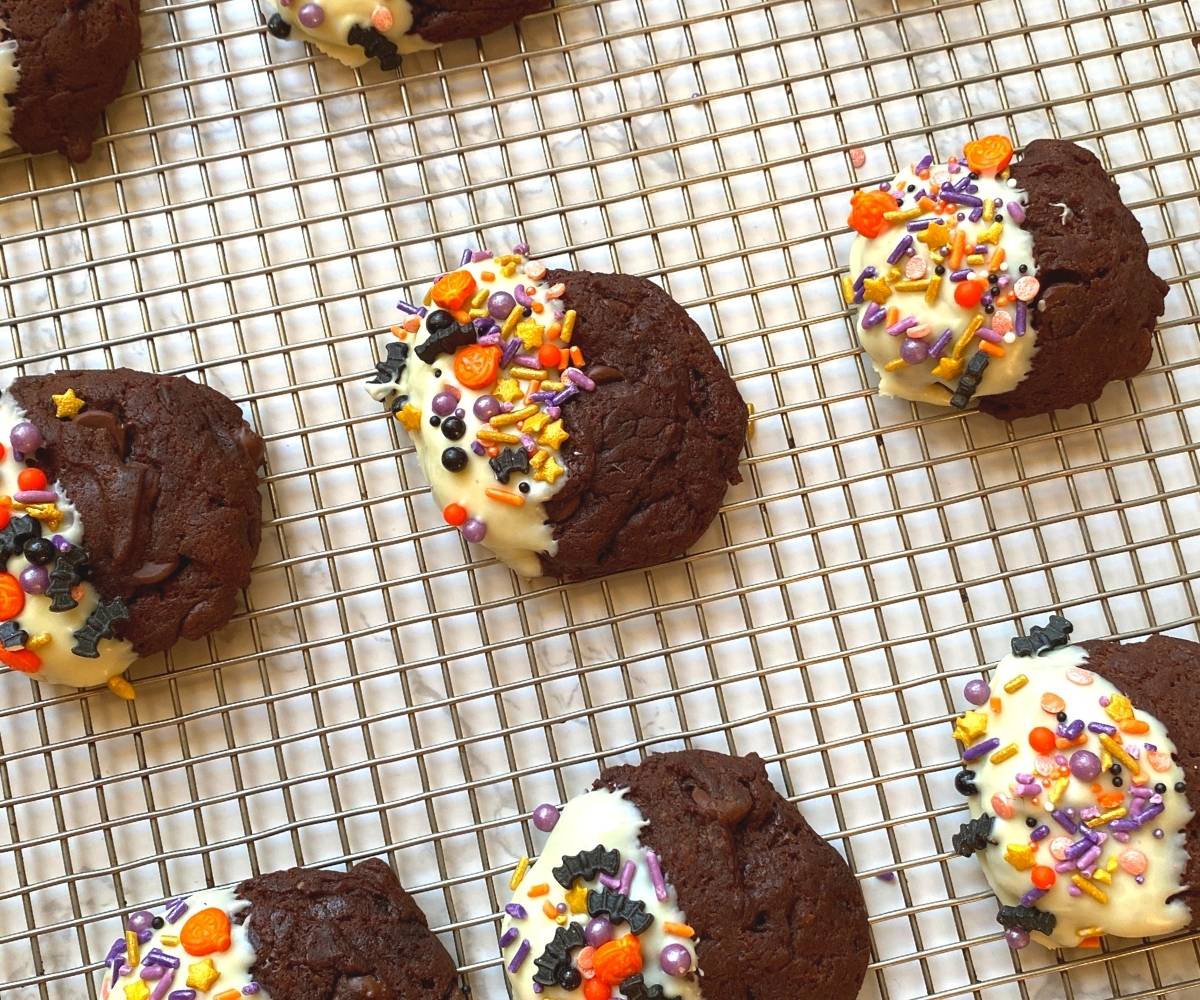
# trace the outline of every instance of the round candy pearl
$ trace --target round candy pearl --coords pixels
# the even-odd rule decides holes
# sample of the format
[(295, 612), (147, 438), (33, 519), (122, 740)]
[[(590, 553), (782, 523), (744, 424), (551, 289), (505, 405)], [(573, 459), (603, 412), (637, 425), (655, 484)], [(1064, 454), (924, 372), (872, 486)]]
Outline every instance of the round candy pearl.
[(986, 703), (990, 696), (990, 688), (988, 684), (981, 679), (975, 679), (970, 681), (965, 685), (964, 694), (967, 701), (973, 705), (980, 706)]
[(436, 394), (431, 401), (431, 407), (434, 413), (443, 417), (448, 416), (453, 413), (458, 404), (457, 400), (451, 393), (443, 391)]
[(1016, 950), (1020, 950), (1026, 947), (1030, 942), (1029, 932), (1023, 928), (1019, 927), (1013, 927), (1006, 930), (1005, 935), (1006, 942), (1011, 949)]
[(1101, 771), (1101, 762), (1099, 757), (1093, 752), (1086, 750), (1076, 750), (1069, 759), (1069, 768), (1072, 774), (1080, 780), (1088, 782), (1093, 781), (1098, 777)]
[(144, 910), (133, 913), (128, 920), (128, 928), (135, 932), (140, 932), (152, 925), (153, 915), (149, 912)]
[(450, 447), (443, 450), (441, 458), (442, 464), (449, 472), (460, 472), (466, 467), (468, 459), (467, 453), (462, 448), (456, 447)]
[(307, 3), (300, 8), (298, 15), (300, 21), (303, 26), (310, 29), (318, 27), (325, 21), (325, 11), (321, 6), (315, 3)]
[(558, 808), (550, 803), (543, 803), (534, 810), (533, 817), (533, 824), (539, 831), (547, 833), (553, 830), (559, 819), (560, 814)]
[(692, 963), (692, 956), (686, 947), (678, 943), (672, 943), (663, 948), (659, 957), (660, 966), (666, 974), (677, 977), (685, 975), (690, 971)]
[(516, 305), (516, 300), (509, 292), (497, 291), (490, 296), (488, 303), (488, 310), (490, 315), (497, 320), (505, 320)]
[(608, 917), (598, 916), (590, 920), (585, 929), (585, 938), (591, 947), (598, 948), (614, 938), (614, 928)]
[(489, 394), (485, 394), (477, 398), (473, 406), (474, 415), (480, 420), (486, 422), (496, 415), (501, 411), (501, 407), (500, 402), (497, 397)]
[(900, 346), (900, 357), (907, 363), (911, 365), (920, 364), (928, 358), (928, 348), (924, 341), (906, 338)]
[(1142, 875), (1146, 871), (1148, 864), (1146, 856), (1142, 851), (1134, 849), (1128, 849), (1121, 852), (1118, 858), (1118, 862), (1123, 871), (1134, 876)]
[(462, 525), (461, 530), (463, 535), (468, 542), (478, 543), (482, 541), (486, 535), (487, 529), (485, 523), (475, 518), (470, 518)]
[(22, 588), (26, 593), (36, 595), (44, 594), (49, 586), (49, 574), (43, 566), (35, 565), (29, 565), (21, 572), (19, 580)]
[(27, 421), (23, 421), (16, 424), (10, 432), (10, 441), (14, 450), (26, 454), (30, 454), (42, 447), (43, 439), (41, 433), (35, 425)]

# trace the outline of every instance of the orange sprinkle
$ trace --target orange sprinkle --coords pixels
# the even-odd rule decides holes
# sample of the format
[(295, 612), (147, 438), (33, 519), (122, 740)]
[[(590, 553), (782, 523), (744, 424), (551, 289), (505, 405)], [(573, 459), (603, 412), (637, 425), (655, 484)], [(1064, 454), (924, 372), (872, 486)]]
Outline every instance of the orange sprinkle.
[(1124, 719), (1119, 724), (1119, 728), (1122, 732), (1133, 735), (1144, 734), (1148, 732), (1150, 727), (1145, 721), (1134, 719)]
[(888, 308), (886, 315), (886, 323), (890, 326), (895, 324), (899, 318), (899, 311), (897, 307), (893, 306)]
[(399, 326), (392, 326), (390, 331), (397, 339), (402, 340), (406, 339), (407, 331)]
[(676, 936), (689, 938), (694, 937), (695, 933), (694, 929), (689, 925), (675, 922), (665, 921), (663, 924), (663, 929), (665, 933)]
[(1001, 699), (998, 696), (990, 697), (989, 706), (993, 714), (1000, 714), (1002, 705)]
[(560, 322), (556, 322), (547, 327), (546, 339), (551, 340), (558, 339), (562, 332), (562, 326)]
[(484, 281), (491, 282), (495, 280), (495, 274), (490, 271), (484, 271), (480, 273), (480, 278)]
[(239, 989), (232, 989), (226, 990), (214, 996), (212, 1000), (240, 1000), (242, 995)]
[(1119, 791), (1111, 791), (1100, 794), (1097, 798), (1097, 802), (1105, 809), (1113, 809), (1120, 805), (1124, 798), (1124, 794)]
[(989, 273), (997, 273), (1004, 261), (1007, 253), (1003, 247), (997, 247), (992, 257), (988, 267)]
[(528, 892), (528, 897), (535, 898), (547, 895), (549, 892), (550, 887), (548, 883), (540, 883), (531, 887)]
[(1000, 358), (1004, 357), (1006, 353), (1002, 346), (985, 341), (979, 341), (979, 348), (987, 354), (993, 357)]
[(570, 348), (570, 353), (571, 359), (575, 366), (581, 368), (583, 367), (585, 363), (582, 351), (578, 346), (572, 345)]
[(923, 211), (928, 212), (935, 210), (935, 203), (930, 197), (922, 197), (917, 204), (921, 207)]
[(551, 919), (556, 919), (559, 914), (555, 905), (547, 899), (543, 903), (542, 909), (544, 914)]
[(1056, 715), (1065, 709), (1065, 701), (1059, 696), (1052, 692), (1047, 692), (1042, 695), (1040, 702), (1040, 708), (1049, 714)]
[(995, 299), (996, 305), (1005, 305), (1009, 304), (1015, 300), (1015, 295), (1010, 291), (1005, 291)]
[(541, 314), (544, 310), (544, 304), (539, 301), (534, 301), (531, 305), (532, 311), (536, 314)]
[(491, 457), (495, 457), (499, 455), (500, 450), (498, 446), (494, 445), (489, 445), (486, 449), (487, 454)]
[(1100, 938), (1097, 936), (1092, 936), (1081, 939), (1078, 943), (1076, 947), (1085, 948), (1096, 948), (1100, 947)]
[(524, 505), (525, 499), (521, 494), (492, 487), (485, 489), (485, 493), (489, 498), (514, 507), (520, 507)]
[(961, 266), (966, 250), (966, 235), (964, 229), (958, 229), (955, 233), (950, 257), (948, 261), (949, 270), (958, 270)]

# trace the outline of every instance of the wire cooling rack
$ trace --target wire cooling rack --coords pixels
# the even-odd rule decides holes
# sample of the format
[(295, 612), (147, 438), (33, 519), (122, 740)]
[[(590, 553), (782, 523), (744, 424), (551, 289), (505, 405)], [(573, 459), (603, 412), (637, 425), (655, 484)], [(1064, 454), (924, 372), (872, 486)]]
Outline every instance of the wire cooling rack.
[[(873, 0), (566, 0), (510, 31), (407, 58), (400, 73), (357, 73), (268, 35), (252, 0), (143, 0), (146, 51), (89, 164), (73, 168), (54, 157), (0, 159), (0, 360), (9, 374), (69, 365), (124, 364), (192, 375), (237, 398), (269, 441), (265, 542), (243, 614), (218, 635), (137, 667), (138, 700), (36, 689), (21, 675), (0, 676), (0, 988), (15, 997), (95, 998), (97, 965), (127, 908), (295, 863), (334, 866), (382, 852), (413, 891), (481, 999), (505, 996), (494, 936), (515, 859), (541, 846), (526, 820), (534, 804), (578, 793), (604, 764), (682, 745), (763, 754), (776, 782), (850, 859), (868, 899), (874, 936), (866, 997), (1147, 997), (1200, 995), (1197, 936), (1103, 952), (1008, 952), (978, 867), (949, 853), (949, 835), (964, 816), (947, 724), (965, 678), (1002, 653), (1014, 629), (1062, 608), (1084, 636), (1196, 635), (1200, 394), (1200, 165), (1193, 151), (1200, 112), (1196, 14), (1182, 0)], [(689, 558), (582, 586), (522, 585), (441, 523), (406, 440), (361, 390), (397, 298), (413, 295), (466, 245), (505, 246), (522, 237), (552, 262), (645, 274), (663, 283), (705, 329), (755, 411), (742, 482)], [(931, 148), (944, 158), (974, 130), (1074, 137), (1103, 157), (1141, 221), (1171, 293), (1149, 369), (1093, 406), (1016, 424), (911, 406), (875, 395), (838, 295), (847, 193)]]

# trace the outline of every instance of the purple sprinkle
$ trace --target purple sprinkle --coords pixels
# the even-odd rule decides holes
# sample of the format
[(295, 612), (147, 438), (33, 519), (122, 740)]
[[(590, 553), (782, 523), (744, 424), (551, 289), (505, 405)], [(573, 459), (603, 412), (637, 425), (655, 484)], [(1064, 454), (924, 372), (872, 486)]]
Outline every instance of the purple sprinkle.
[(1049, 835), (1051, 831), (1049, 825), (1041, 824), (1030, 833), (1030, 839), (1034, 841), (1040, 841)]
[(1038, 900), (1045, 896), (1047, 891), (1037, 887), (1033, 887), (1020, 898), (1020, 905), (1027, 907), (1032, 906)]
[(1003, 336), (997, 333), (989, 327), (983, 326), (976, 332), (976, 336), (983, 340), (998, 344), (1003, 344)]
[(510, 927), (504, 932), (499, 941), (500, 947), (505, 948), (512, 944), (519, 936), (519, 930), (515, 927)]
[(898, 337), (912, 328), (919, 324), (916, 316), (908, 316), (887, 327), (887, 334)]
[(524, 906), (518, 903), (513, 902), (505, 905), (505, 912), (514, 919), (527, 920), (528, 914)]
[(169, 923), (174, 924), (188, 911), (188, 904), (183, 899), (178, 899), (169, 902), (167, 905), (166, 918)]
[(896, 873), (890, 870), (877, 873), (876, 878), (882, 881), (890, 883), (896, 881)]
[(1068, 860), (1055, 862), (1054, 868), (1057, 873), (1067, 873), (1075, 871), (1075, 866), (1073, 862)]
[(127, 944), (124, 938), (119, 938), (114, 941), (107, 954), (105, 960), (106, 964), (111, 962), (119, 956), (124, 954), (127, 948)]
[(914, 241), (912, 234), (905, 234), (900, 240), (887, 258), (888, 264), (896, 264), (912, 246)]
[(658, 855), (653, 851), (646, 851), (646, 858), (647, 867), (655, 890), (656, 897), (660, 902), (668, 899), (668, 894)]
[(1087, 852), (1093, 849), (1093, 845), (1088, 839), (1084, 838), (1077, 841), (1070, 845), (1064, 852), (1064, 860), (1075, 861)]
[(514, 287), (513, 294), (514, 298), (519, 305), (527, 308), (532, 306), (532, 301), (524, 285), (519, 283)]
[(552, 404), (547, 407), (545, 411), (552, 421), (553, 420), (558, 419), (561, 415), (561, 408), (557, 405)]
[(863, 270), (853, 284), (854, 290), (859, 291), (865, 287), (865, 281), (869, 278), (873, 278), (877, 276), (877, 270), (874, 266), (868, 265)]
[(952, 160), (948, 165), (948, 172), (952, 175), (958, 174), (961, 170), (961, 164), (956, 160)]
[(72, 547), (71, 542), (61, 535), (57, 534), (52, 537), (53, 543), (59, 552), (65, 553), (70, 551)]
[(1156, 744), (1144, 743), (1143, 745), (1146, 750), (1152, 752), (1157, 752), (1158, 748)]
[(1084, 723), (1082, 719), (1076, 719), (1064, 726), (1060, 725), (1058, 728), (1060, 735), (1069, 740), (1074, 740), (1081, 734), (1084, 728)]
[(527, 398), (532, 402), (542, 403), (551, 401), (557, 393), (547, 390), (539, 390), (538, 392), (532, 393)]
[(531, 455), (537, 450), (537, 444), (534, 438), (528, 434), (520, 434), (519, 438), (523, 448)]
[(1135, 883), (1140, 885), (1144, 884), (1145, 880), (1145, 875), (1139, 875), (1135, 877)]
[(1140, 826), (1138, 820), (1127, 817), (1111, 821), (1109, 827), (1115, 836), (1128, 834), (1136, 831)]
[(919, 174), (923, 171), (928, 169), (932, 166), (934, 159), (932, 153), (928, 153), (916, 164), (915, 173)]
[(242, 993), (245, 995), (254, 995), (259, 993), (261, 988), (258, 983), (253, 981), (242, 987)]
[(907, 224), (906, 228), (908, 232), (914, 233), (923, 231), (928, 228), (932, 220), (929, 220), (917, 220), (911, 221)]
[[(1080, 834), (1091, 843), (1095, 845), (1102, 843), (1102, 834), (1085, 825), (1080, 828)], [(1089, 811), (1099, 816), (1099, 812), (1096, 808), (1083, 811), (1083, 819), (1095, 818), (1087, 815)]]
[(54, 491), (42, 490), (31, 490), (29, 491), (20, 491), (14, 494), (14, 500), (23, 504), (45, 504), (57, 502), (57, 495)]
[(156, 987), (151, 995), (151, 1000), (164, 1000), (172, 986), (176, 977), (176, 970), (170, 970), (169, 974), (165, 972), (160, 978)]
[(524, 367), (538, 369), (540, 365), (538, 358), (535, 356), (527, 354), (519, 354), (514, 359), (516, 364)]
[(968, 268), (964, 268), (951, 272), (950, 279), (953, 282), (961, 282), (971, 275), (971, 270)]
[(405, 313), (411, 315), (417, 315), (421, 313), (421, 308), (406, 301), (401, 300), (396, 303), (396, 308)]
[(606, 873), (602, 872), (598, 875), (598, 879), (605, 887), (615, 891), (619, 890), (622, 881), (617, 877), (611, 876)]
[(460, 261), (459, 267), (462, 267), (471, 262), (474, 252), (472, 248), (468, 248), (463, 251)]
[(1022, 336), (1026, 333), (1027, 327), (1027, 316), (1028, 310), (1027, 305), (1024, 301), (1018, 300), (1016, 304), (1015, 315), (1015, 330), (1018, 336)]
[(1157, 803), (1150, 806), (1137, 816), (1137, 821), (1140, 825), (1145, 823), (1161, 814), (1165, 808), (1162, 803)]
[(1039, 783), (1017, 783), (1016, 787), (1017, 793), (1020, 797), (1035, 797), (1041, 794), (1043, 789)]
[(554, 406), (561, 406), (576, 395), (580, 394), (580, 390), (578, 386), (571, 384), (556, 394), (551, 401)]
[(513, 253), (521, 255), (527, 255), (529, 252), (529, 245), (523, 241), (513, 246)]
[(518, 337), (510, 339), (504, 344), (500, 367), (506, 367), (511, 364), (513, 360), (520, 351), (522, 344)]
[(1130, 796), (1136, 799), (1147, 799), (1154, 795), (1153, 790), (1147, 786), (1140, 787), (1136, 786), (1130, 790)]
[(501, 341), (501, 337), (498, 331), (493, 331), (481, 335), (477, 338), (477, 342), (482, 345), (489, 346), (500, 346)]
[(983, 215), (983, 207), (975, 207), (969, 214), (970, 221), (977, 224), (981, 219)]
[(1098, 859), (1101, 853), (1101, 847), (1097, 845), (1092, 845), (1076, 862), (1077, 868), (1081, 871), (1092, 867)]
[(878, 304), (873, 302), (864, 310), (860, 325), (864, 330), (877, 326), (883, 322), (886, 316), (886, 309)]
[(1056, 809), (1051, 814), (1052, 818), (1065, 830), (1071, 834), (1075, 834), (1078, 829), (1077, 824), (1061, 809)]
[(953, 337), (951, 329), (946, 329), (937, 338), (929, 350), (929, 357), (936, 359), (940, 358), (950, 344)]
[(1013, 201), (1009, 201), (1006, 206), (1009, 218), (1019, 225), (1024, 224), (1026, 217), (1026, 212), (1024, 207), (1019, 202)]
[(1100, 722), (1092, 722), (1087, 724), (1087, 729), (1091, 732), (1097, 734), (1115, 735), (1117, 731), (1116, 727)]
[(962, 760), (966, 762), (974, 760), (984, 756), (1000, 746), (1000, 740), (997, 738), (990, 738), (972, 747), (967, 749), (962, 754)]
[(482, 457), (486, 455), (486, 450), (483, 444), (477, 440), (471, 443), (471, 449), (476, 455)]
[(145, 958), (142, 964), (155, 964), (166, 967), (175, 968), (179, 968), (181, 963), (179, 959), (156, 947), (151, 949)]
[(1131, 839), (1130, 832), (1124, 831), (1113, 831), (1112, 834), (1113, 839), (1124, 844), (1129, 843)]
[(975, 195), (963, 193), (956, 191), (946, 192), (944, 189), (940, 194), (941, 199), (948, 203), (972, 207), (982, 206), (982, 200)]
[(531, 948), (529, 940), (525, 939), (521, 943), (508, 966), (509, 973), (516, 973), (529, 955)]
[(485, 249), (480, 249), (471, 253), (471, 262), (476, 263), (491, 259), (493, 255), (492, 251)]
[(188, 989), (174, 991), (170, 994), (168, 1000), (195, 1000), (197, 995), (195, 990)]
[(635, 862), (631, 860), (627, 860), (623, 867), (619, 887), (619, 892), (624, 895), (628, 896), (636, 870), (636, 866)]
[(572, 367), (567, 369), (564, 373), (565, 378), (585, 391), (590, 392), (596, 388), (595, 382), (581, 370)]

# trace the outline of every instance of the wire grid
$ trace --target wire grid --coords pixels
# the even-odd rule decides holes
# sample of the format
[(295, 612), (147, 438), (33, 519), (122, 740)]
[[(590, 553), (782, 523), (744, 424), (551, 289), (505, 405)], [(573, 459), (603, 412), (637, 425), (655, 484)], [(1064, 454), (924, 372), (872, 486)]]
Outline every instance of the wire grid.
[[(70, 365), (126, 364), (191, 375), (237, 398), (269, 441), (265, 539), (244, 612), (220, 634), (136, 667), (139, 699), (130, 706), (104, 693), (35, 689), (23, 676), (0, 676), (0, 988), (17, 997), (96, 997), (99, 957), (128, 908), (295, 863), (332, 866), (385, 853), (458, 960), (477, 998), (505, 996), (494, 934), (516, 858), (541, 846), (527, 821), (533, 805), (580, 792), (603, 765), (682, 745), (764, 755), (775, 782), (845, 854), (864, 884), (874, 935), (866, 997), (1134, 997), (1200, 995), (1196, 935), (1098, 953), (1008, 952), (979, 869), (946, 850), (964, 812), (947, 725), (963, 679), (1003, 653), (1013, 629), (1062, 608), (1083, 635), (1196, 634), (1198, 324), (1200, 175), (1188, 136), (1200, 114), (1195, 13), (1181, 0), (933, 2), (569, 0), (507, 32), (406, 59), (401, 75), (351, 70), (267, 35), (249, 0), (143, 2), (146, 50), (92, 162), (73, 169), (55, 157), (0, 160), (0, 286), (9, 374)], [(502, 246), (522, 237), (552, 262), (646, 274), (664, 284), (705, 329), (755, 411), (742, 482), (690, 557), (667, 566), (572, 587), (521, 584), (441, 523), (407, 442), (361, 390), (398, 296), (414, 294), (467, 244)], [(878, 398), (856, 347), (836, 281), (849, 250), (845, 197), (929, 148), (946, 157), (975, 129), (1074, 137), (1102, 155), (1142, 223), (1171, 292), (1150, 368), (1091, 407), (1012, 425)], [(853, 146), (869, 153), (861, 172), (848, 163)]]

